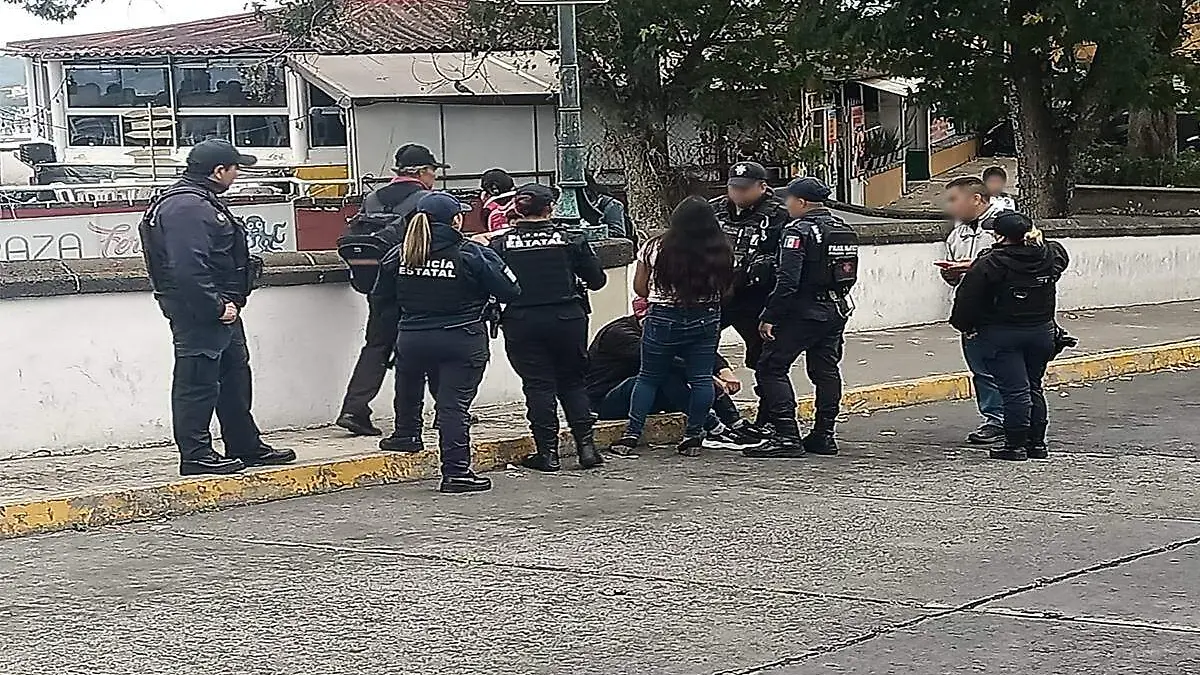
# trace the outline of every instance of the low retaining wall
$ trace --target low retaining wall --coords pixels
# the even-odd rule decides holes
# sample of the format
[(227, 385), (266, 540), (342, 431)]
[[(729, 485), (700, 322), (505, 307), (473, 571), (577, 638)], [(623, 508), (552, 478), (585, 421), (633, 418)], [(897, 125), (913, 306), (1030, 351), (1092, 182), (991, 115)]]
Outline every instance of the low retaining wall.
[[(128, 259), (0, 263), (0, 380), (5, 384), (0, 452), (25, 454), (41, 449), (140, 445), (169, 439), (169, 388), (172, 358), (169, 329), (149, 294), (140, 261)], [(361, 342), (366, 310), (363, 298), (348, 287), (344, 268), (331, 252), (271, 255), (264, 287), (255, 292), (245, 316), (257, 383), (255, 410), (262, 427), (269, 430), (327, 424), (334, 418)], [(1043, 222), (1044, 229), (1068, 247), (1073, 261), (1061, 284), (1061, 309), (1123, 306), (1200, 298), (1200, 218), (1139, 218), (1108, 216)], [(861, 280), (854, 293), (857, 309), (849, 329), (862, 331), (944, 321), (948, 313), (952, 292), (939, 278), (931, 262), (944, 257), (945, 225), (929, 221), (857, 226), (862, 238)], [(593, 330), (628, 311), (630, 244), (612, 241), (597, 247), (609, 270), (609, 285), (594, 297)], [(520, 383), (505, 360), (502, 343), (497, 340), (479, 401), (484, 403), (520, 400)], [(374, 407), (384, 414), (390, 409), (389, 383)]]
[(1071, 211), (1081, 214), (1145, 214), (1168, 215), (1200, 215), (1200, 188), (1149, 187), (1144, 186), (1077, 185), (1074, 189), (1071, 202)]
[[(44, 449), (138, 445), (169, 440), (169, 393), (173, 356), (169, 329), (150, 293), (140, 259), (0, 263), (0, 381), (4, 382), (3, 417), (0, 421), (0, 454), (18, 454)], [(262, 428), (272, 430), (326, 424), (334, 420), (361, 343), (367, 313), (364, 298), (349, 287), (345, 268), (333, 253), (269, 255), (262, 288), (255, 291), (244, 314), (256, 382), (255, 413)], [(627, 271), (633, 252), (628, 242), (612, 241), (596, 247), (608, 270), (609, 284), (593, 297), (593, 329), (628, 312)], [(521, 398), (520, 382), (505, 360), (502, 339), (492, 343), (492, 361), (479, 394), (480, 403), (511, 401)], [(373, 407), (388, 417), (391, 406), (390, 381)]]

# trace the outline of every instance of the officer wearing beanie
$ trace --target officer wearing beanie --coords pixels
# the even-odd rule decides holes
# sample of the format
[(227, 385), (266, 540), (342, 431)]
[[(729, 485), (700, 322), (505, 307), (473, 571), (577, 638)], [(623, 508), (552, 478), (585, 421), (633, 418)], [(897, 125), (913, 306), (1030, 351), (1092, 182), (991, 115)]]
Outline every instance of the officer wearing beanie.
[[(169, 323), (173, 335), (175, 362), (171, 395), (173, 436), (181, 454), (180, 475), (235, 473), (248, 466), (287, 464), (296, 460), (294, 451), (274, 449), (263, 442), (251, 411), (252, 381), (246, 337), (241, 317), (257, 271), (251, 260), (245, 227), (217, 197), (232, 186), (243, 166), (254, 166), (257, 158), (241, 153), (225, 140), (206, 140), (191, 148), (183, 177), (152, 202), (139, 225), (143, 254), (156, 301)], [(215, 411), (225, 446), (225, 456), (215, 451), (209, 429)]]
[(524, 292), (506, 306), (502, 319), (507, 357), (522, 381), (527, 411), (536, 451), (521, 463), (528, 468), (549, 473), (560, 469), (557, 401), (561, 405), (575, 441), (582, 468), (598, 467), (603, 461), (596, 449), (586, 381), (588, 366), (588, 324), (586, 292), (600, 290), (607, 281), (603, 266), (582, 234), (552, 221), (556, 190), (533, 182), (516, 190), (512, 201), (513, 225), (490, 241), (490, 245), (514, 272)]
[[(743, 452), (750, 457), (798, 457), (808, 453), (831, 455), (837, 454), (834, 431), (843, 386), (839, 366), (843, 352), (844, 332), (851, 309), (848, 292), (857, 275), (857, 236), (824, 205), (832, 191), (819, 179), (807, 177), (793, 180), (786, 189), (786, 205), (793, 220), (782, 230), (775, 287), (761, 316), (760, 333), (766, 344), (754, 371), (760, 396), (760, 421), (770, 426), (760, 425), (759, 431), (769, 434), (769, 443)], [(815, 387), (815, 421), (813, 431), (802, 441), (796, 415), (797, 400), (790, 378), (791, 368), (803, 352), (808, 375)]]
[(436, 408), (434, 421), (440, 436), (442, 475), (441, 492), (454, 493), (488, 491), (491, 481), (472, 472), (469, 439), (469, 408), (481, 384), (490, 354), (486, 319), (492, 299), (510, 303), (522, 292), (514, 274), (491, 249), (464, 238), (461, 232), (463, 212), (470, 209), (446, 192), (431, 192), (418, 200), (417, 212), (406, 229), (403, 244), (392, 250), (381, 262), (378, 280), (372, 294), (374, 302), (398, 307), (399, 315), (396, 361), (395, 432), (378, 445), (382, 450), (406, 453), (422, 452), (422, 408), (426, 381), (433, 392)]
[(746, 344), (746, 366), (753, 369), (764, 344), (757, 330), (761, 314), (774, 284), (774, 269), (782, 229), (790, 218), (783, 202), (768, 185), (766, 169), (760, 163), (745, 161), (734, 164), (729, 170), (726, 195), (710, 201), (722, 229), (727, 235), (734, 250), (736, 272), (733, 286), (722, 307), (722, 329), (733, 327)]

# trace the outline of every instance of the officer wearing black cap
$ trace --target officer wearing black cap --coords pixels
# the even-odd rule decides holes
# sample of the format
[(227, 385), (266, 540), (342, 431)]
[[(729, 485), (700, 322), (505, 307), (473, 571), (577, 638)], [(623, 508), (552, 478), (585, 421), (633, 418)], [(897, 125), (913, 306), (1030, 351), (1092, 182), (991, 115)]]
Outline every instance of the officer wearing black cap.
[[(252, 381), (246, 337), (241, 317), (261, 260), (251, 258), (244, 226), (218, 198), (238, 177), (240, 167), (254, 165), (257, 158), (241, 153), (225, 140), (207, 140), (192, 147), (182, 179), (154, 200), (138, 226), (145, 262), (155, 297), (173, 332), (175, 360), (172, 390), (172, 434), (181, 454), (180, 473), (184, 475), (235, 473), (248, 466), (285, 464), (296, 460), (294, 451), (274, 449), (261, 441), (260, 432), (251, 413)], [(224, 457), (215, 451), (209, 430), (214, 411), (217, 416), (226, 451)]]
[[(766, 344), (755, 370), (760, 400), (760, 420), (769, 424), (774, 435), (768, 444), (743, 452), (750, 457), (799, 457), (806, 452), (829, 456), (838, 453), (833, 433), (839, 411), (842, 384), (839, 366), (843, 351), (843, 334), (852, 309), (848, 293), (857, 279), (858, 241), (856, 233), (824, 206), (832, 191), (821, 180), (806, 177), (794, 180), (787, 186), (786, 201), (789, 213), (794, 219), (782, 231), (777, 270), (777, 281), (761, 317), (760, 332)], [(790, 377), (791, 368), (802, 353), (806, 354), (806, 370), (815, 387), (815, 420), (812, 432), (801, 441), (796, 414), (797, 401)]]
[(396, 428), (393, 435), (379, 442), (382, 450), (410, 453), (422, 451), (422, 405), (426, 381), (432, 386), (436, 407), (435, 424), (439, 430), (443, 478), (440, 491), (451, 493), (488, 491), (491, 481), (472, 473), (469, 440), (469, 408), (482, 381), (489, 356), (489, 335), (485, 320), (492, 301), (510, 302), (521, 294), (515, 275), (493, 250), (461, 236), (462, 214), (468, 208), (446, 192), (433, 192), (421, 198), (402, 242), (384, 259), (373, 295), (376, 301), (398, 307), (400, 317), (396, 347)]
[[(382, 433), (372, 422), (370, 404), (379, 393), (396, 344), (398, 317), (395, 305), (381, 306), (368, 298), (368, 316), (364, 345), (353, 371), (336, 424), (356, 435), (378, 436)], [(386, 249), (399, 244), (408, 221), (415, 213), (417, 202), (434, 188), (438, 170), (449, 166), (438, 161), (426, 146), (411, 143), (400, 146), (395, 155), (395, 178), (388, 184), (375, 190), (364, 197), (360, 213), (372, 216), (394, 216), (390, 224), (374, 233), (386, 242)], [(367, 289), (374, 281), (366, 281)]]
[(767, 171), (760, 163), (746, 161), (734, 164), (729, 171), (726, 196), (714, 199), (710, 202), (733, 247), (736, 269), (734, 285), (722, 309), (722, 328), (733, 327), (742, 338), (746, 346), (746, 366), (753, 368), (762, 350), (762, 342), (758, 330), (759, 318), (774, 283), (774, 266), (782, 229), (789, 219), (787, 209), (767, 183)]
[(517, 216), (512, 227), (491, 239), (490, 245), (514, 272), (524, 292), (506, 306), (502, 319), (507, 357), (521, 379), (536, 452), (521, 462), (525, 467), (550, 473), (560, 469), (557, 401), (561, 403), (584, 469), (603, 463), (594, 443), (593, 422), (586, 385), (588, 320), (585, 308), (587, 290), (600, 290), (607, 281), (603, 266), (583, 235), (551, 220), (557, 195), (555, 189), (535, 183), (518, 188), (511, 204)]

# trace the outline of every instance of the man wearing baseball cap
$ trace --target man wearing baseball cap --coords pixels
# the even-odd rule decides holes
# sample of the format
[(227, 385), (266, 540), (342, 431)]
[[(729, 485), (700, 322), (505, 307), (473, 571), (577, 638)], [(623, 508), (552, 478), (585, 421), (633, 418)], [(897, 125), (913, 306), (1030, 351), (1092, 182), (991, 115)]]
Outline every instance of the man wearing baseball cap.
[[(761, 401), (758, 430), (767, 430), (772, 437), (767, 445), (743, 451), (749, 457), (799, 457), (807, 453), (832, 456), (838, 452), (833, 433), (840, 404), (842, 384), (839, 365), (842, 355), (844, 329), (851, 310), (849, 292), (857, 278), (857, 235), (825, 206), (832, 191), (818, 178), (804, 177), (792, 181), (786, 188), (786, 206), (793, 219), (783, 230), (779, 248), (778, 280), (761, 315), (760, 333), (766, 345), (754, 371)], [(806, 355), (806, 370), (815, 387), (815, 418), (812, 433), (801, 439), (796, 413), (797, 403), (789, 372), (802, 353)]]
[[(244, 226), (216, 196), (226, 192), (237, 178), (241, 167), (254, 165), (257, 160), (223, 140), (206, 140), (191, 148), (182, 179), (152, 202), (139, 227), (146, 267), (159, 306), (170, 323), (174, 339), (175, 364), (171, 396), (173, 434), (181, 456), (181, 475), (236, 473), (248, 466), (287, 464), (297, 459), (293, 451), (274, 449), (263, 442), (251, 411), (252, 382), (247, 342), (241, 316), (252, 287), (252, 264)], [(209, 429), (215, 411), (226, 449), (224, 457), (215, 451)]]
[(722, 228), (733, 246), (737, 272), (732, 290), (722, 308), (722, 328), (733, 327), (746, 344), (746, 365), (752, 369), (762, 350), (762, 342), (758, 331), (759, 317), (774, 284), (774, 262), (777, 255), (780, 232), (789, 219), (785, 206), (768, 185), (766, 169), (756, 161), (741, 161), (730, 167), (727, 183), (727, 195), (710, 201)]
[[(351, 223), (351, 227), (380, 223), (373, 232), (383, 243), (383, 253), (403, 241), (402, 233), (417, 209), (418, 202), (434, 188), (438, 170), (449, 167), (437, 159), (429, 148), (420, 144), (408, 143), (399, 147), (395, 154), (394, 177), (391, 182), (364, 196), (359, 216)], [(370, 404), (378, 395), (394, 352), (398, 329), (399, 315), (396, 306), (376, 304), (368, 295), (368, 314), (364, 344), (352, 373), (336, 424), (355, 435), (378, 436), (383, 433), (372, 421)], [(372, 286), (379, 267), (351, 265), (351, 274), (367, 275), (360, 285), (367, 288)]]

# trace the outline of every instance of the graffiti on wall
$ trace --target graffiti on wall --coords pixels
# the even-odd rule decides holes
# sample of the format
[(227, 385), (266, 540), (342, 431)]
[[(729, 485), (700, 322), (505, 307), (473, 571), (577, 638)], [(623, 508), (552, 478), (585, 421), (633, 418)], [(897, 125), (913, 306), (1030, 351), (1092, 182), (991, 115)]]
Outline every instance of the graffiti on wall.
[[(137, 230), (141, 212), (86, 214), (0, 220), (0, 262), (43, 260), (134, 257), (142, 254)], [(297, 251), (295, 212), (290, 203), (233, 206), (232, 211), (243, 220), (248, 232), (248, 243), (253, 253)]]

